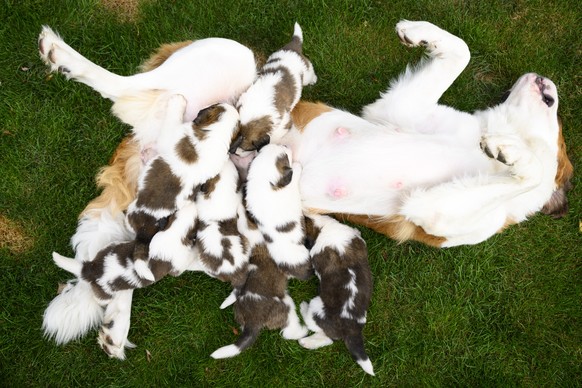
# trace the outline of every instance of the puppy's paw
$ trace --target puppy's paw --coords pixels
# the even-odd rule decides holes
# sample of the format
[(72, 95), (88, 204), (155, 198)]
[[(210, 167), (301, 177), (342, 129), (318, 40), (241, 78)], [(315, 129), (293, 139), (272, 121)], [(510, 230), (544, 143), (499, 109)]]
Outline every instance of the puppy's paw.
[(429, 22), (421, 21), (413, 21), (403, 20), (396, 24), (396, 33), (403, 44), (409, 47), (414, 47), (421, 46), (426, 47), (429, 49), (443, 36), (443, 30)]
[(299, 344), (303, 347), (307, 349), (315, 349), (330, 345), (333, 343), (333, 340), (325, 335), (323, 332), (317, 332), (309, 336), (299, 339)]
[(111, 331), (113, 328), (114, 324), (113, 320), (107, 324), (104, 324), (101, 328), (98, 336), (97, 341), (100, 346), (105, 352), (109, 357), (118, 359), (123, 360), (125, 359), (125, 348), (135, 348), (135, 345), (125, 338), (117, 343), (114, 340)]
[(308, 334), (308, 331), (306, 327), (300, 324), (295, 325), (293, 324), (294, 325), (289, 325), (286, 327), (281, 331), (281, 335), (286, 339), (297, 340), (304, 337)]

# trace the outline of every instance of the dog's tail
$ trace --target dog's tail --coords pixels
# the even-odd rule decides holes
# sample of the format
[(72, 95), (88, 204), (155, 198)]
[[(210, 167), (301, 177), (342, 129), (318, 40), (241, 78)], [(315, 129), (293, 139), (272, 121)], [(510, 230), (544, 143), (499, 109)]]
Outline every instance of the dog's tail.
[(373, 376), (375, 375), (374, 373), (372, 364), (365, 350), (364, 345), (363, 337), (361, 333), (360, 334), (347, 337), (344, 341), (352, 357), (361, 367), (365, 372)]
[(82, 268), (82, 262), (71, 258), (68, 258), (57, 253), (58, 252), (53, 252), (53, 259), (56, 265), (61, 268), (71, 273), (77, 277), (80, 277)]
[(295, 22), (294, 29), (294, 34), (291, 41), (287, 45), (283, 47), (283, 50), (287, 50), (294, 51), (300, 54), (302, 54), (303, 37), (302, 30), (299, 24)]
[(227, 358), (236, 356), (249, 347), (255, 342), (259, 334), (260, 330), (259, 328), (246, 326), (242, 333), (234, 344), (228, 345), (220, 348), (213, 352), (211, 355), (212, 358), (217, 359)]
[(90, 330), (101, 324), (103, 320), (103, 310), (95, 298), (92, 289), (91, 284), (86, 281), (80, 279), (76, 281), (70, 281), (62, 292), (54, 298), (44, 312), (42, 328), (46, 337), (54, 339), (56, 343), (60, 345), (82, 337)]

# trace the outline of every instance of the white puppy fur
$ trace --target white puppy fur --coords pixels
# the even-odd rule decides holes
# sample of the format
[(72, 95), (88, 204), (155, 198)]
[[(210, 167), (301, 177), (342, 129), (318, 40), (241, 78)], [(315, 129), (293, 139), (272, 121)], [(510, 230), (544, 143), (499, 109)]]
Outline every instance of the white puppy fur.
[(316, 211), (365, 215), (376, 219), (368, 225), (387, 223), (392, 216), (402, 217), (432, 235), (442, 239), (442, 247), (479, 243), (501, 230), (508, 224), (519, 222), (541, 209), (557, 188), (558, 147), (559, 127), (557, 116), (558, 96), (554, 82), (535, 74), (526, 74), (515, 83), (506, 101), (492, 108), (470, 114), (437, 103), (440, 98), (469, 62), (470, 52), (464, 41), (428, 22), (400, 21), (395, 28), (403, 44), (410, 46), (425, 46), (428, 58), (415, 67), (409, 67), (376, 102), (363, 108), (362, 118), (333, 108), (309, 122), (301, 132), (293, 130), (283, 142), (293, 149), (295, 158), (303, 167), (300, 185), (304, 207)]

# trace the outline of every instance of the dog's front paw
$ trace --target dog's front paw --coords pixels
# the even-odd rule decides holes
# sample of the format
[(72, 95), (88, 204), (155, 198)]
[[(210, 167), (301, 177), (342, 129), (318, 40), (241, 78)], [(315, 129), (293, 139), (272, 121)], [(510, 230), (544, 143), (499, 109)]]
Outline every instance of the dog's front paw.
[(523, 147), (518, 138), (510, 135), (486, 135), (481, 138), (480, 145), (481, 149), (487, 156), (500, 162), (508, 166), (512, 166), (517, 163), (523, 153)]
[(424, 21), (413, 21), (403, 20), (396, 24), (396, 33), (403, 44), (409, 47), (423, 46), (424, 47), (431, 48), (437, 40), (439, 40), (443, 32), (443, 30), (431, 23)]

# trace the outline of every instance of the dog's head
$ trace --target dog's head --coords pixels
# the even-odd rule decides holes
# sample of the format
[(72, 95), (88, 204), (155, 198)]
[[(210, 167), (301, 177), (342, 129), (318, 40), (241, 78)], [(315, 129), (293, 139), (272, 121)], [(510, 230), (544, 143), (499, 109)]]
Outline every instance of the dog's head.
[(279, 190), (285, 188), (292, 181), (293, 175), (293, 169), (291, 165), (291, 158), (290, 151), (286, 146), (270, 144), (263, 147), (251, 163), (248, 174), (248, 181), (261, 181), (268, 182), (273, 190)]
[(220, 143), (225, 145), (225, 149), (228, 150), (236, 131), (238, 130), (238, 122), (239, 118), (238, 111), (231, 105), (224, 103), (215, 104), (201, 110), (191, 124), (193, 133), (197, 140), (201, 142), (209, 140), (219, 141)]
[(549, 79), (534, 73), (528, 73), (519, 78), (507, 94), (503, 102), (492, 110), (502, 113), (494, 115), (503, 119), (489, 122), (489, 130), (494, 131), (499, 130), (491, 126), (510, 127), (512, 132), (517, 133), (527, 142), (534, 139), (537, 144), (545, 144), (542, 148), (537, 147), (535, 152), (548, 152), (555, 155), (556, 169), (554, 176), (554, 190), (552, 196), (544, 205), (542, 212), (557, 218), (561, 217), (566, 214), (568, 207), (566, 193), (571, 187), (570, 180), (573, 174), (573, 167), (568, 157), (562, 131), (562, 124), (558, 117), (558, 95), (556, 85)]

